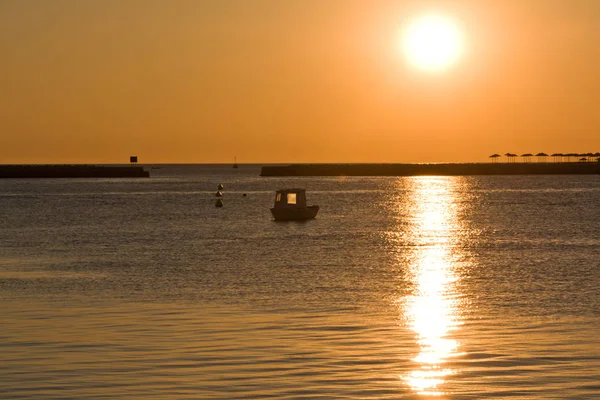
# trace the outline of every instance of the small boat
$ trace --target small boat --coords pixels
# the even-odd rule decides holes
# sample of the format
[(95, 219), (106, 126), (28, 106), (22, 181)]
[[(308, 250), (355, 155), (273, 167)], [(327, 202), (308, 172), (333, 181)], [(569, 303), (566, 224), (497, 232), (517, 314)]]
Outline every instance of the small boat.
[(304, 189), (292, 188), (290, 189), (285, 189), (277, 190), (274, 205), (270, 210), (275, 220), (280, 221), (302, 221), (315, 218), (319, 210), (319, 205), (306, 206), (306, 190)]
[(220, 185), (219, 183), (218, 188), (219, 191), (224, 189), (224, 187), (221, 183)]
[(216, 197), (222, 197), (222, 193), (221, 191), (217, 191), (215, 194)]
[(215, 207), (219, 207), (217, 208), (223, 207), (223, 203), (224, 204), (221, 198), (217, 199), (215, 203)]

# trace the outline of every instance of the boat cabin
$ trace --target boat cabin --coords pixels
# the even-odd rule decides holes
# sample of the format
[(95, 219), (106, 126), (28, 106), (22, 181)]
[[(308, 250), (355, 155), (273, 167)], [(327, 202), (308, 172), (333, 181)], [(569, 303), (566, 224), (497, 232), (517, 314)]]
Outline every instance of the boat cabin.
[(306, 207), (306, 189), (300, 189), (294, 188), (292, 189), (287, 189), (277, 190), (274, 205), (275, 208), (288, 207)]
[(285, 189), (277, 190), (274, 205), (270, 210), (275, 220), (280, 221), (303, 221), (315, 218), (319, 210), (319, 205), (306, 206), (306, 190), (304, 189), (293, 188), (291, 189)]

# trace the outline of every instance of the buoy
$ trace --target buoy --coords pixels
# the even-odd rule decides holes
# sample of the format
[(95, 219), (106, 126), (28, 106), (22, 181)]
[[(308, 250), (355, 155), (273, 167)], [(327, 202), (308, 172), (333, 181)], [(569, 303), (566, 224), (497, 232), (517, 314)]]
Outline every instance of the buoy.
[(225, 187), (221, 184), (218, 185), (218, 190), (223, 190), (224, 188)]
[(222, 198), (221, 200), (220, 198), (216, 200), (215, 207), (223, 207), (223, 203)]
[(222, 197), (222, 193), (221, 191), (217, 191), (215, 194), (216, 197)]

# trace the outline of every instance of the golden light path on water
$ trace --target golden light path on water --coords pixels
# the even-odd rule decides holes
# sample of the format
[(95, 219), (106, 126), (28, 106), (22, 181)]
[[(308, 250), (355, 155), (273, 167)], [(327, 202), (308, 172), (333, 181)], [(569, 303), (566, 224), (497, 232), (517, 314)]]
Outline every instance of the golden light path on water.
[(456, 179), (444, 177), (419, 177), (412, 180), (409, 197), (411, 202), (410, 212), (412, 216), (410, 234), (414, 244), (414, 251), (410, 264), (410, 278), (415, 286), (412, 294), (403, 299), (404, 316), (409, 326), (415, 333), (419, 351), (413, 359), (417, 367), (401, 378), (418, 394), (430, 396), (440, 396), (444, 394), (442, 387), (448, 377), (455, 372), (447, 366), (450, 359), (460, 355), (459, 343), (454, 339), (452, 333), (460, 326), (459, 311), (460, 304), (456, 286), (459, 277), (453, 262), (458, 245), (460, 225), (457, 215), (458, 207), (455, 191), (457, 183)]

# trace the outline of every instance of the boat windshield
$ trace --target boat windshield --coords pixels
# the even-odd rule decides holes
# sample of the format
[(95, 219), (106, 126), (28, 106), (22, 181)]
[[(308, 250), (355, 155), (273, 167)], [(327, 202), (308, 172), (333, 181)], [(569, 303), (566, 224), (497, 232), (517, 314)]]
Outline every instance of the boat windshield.
[(296, 193), (288, 193), (287, 196), (287, 203), (290, 204), (296, 204)]

